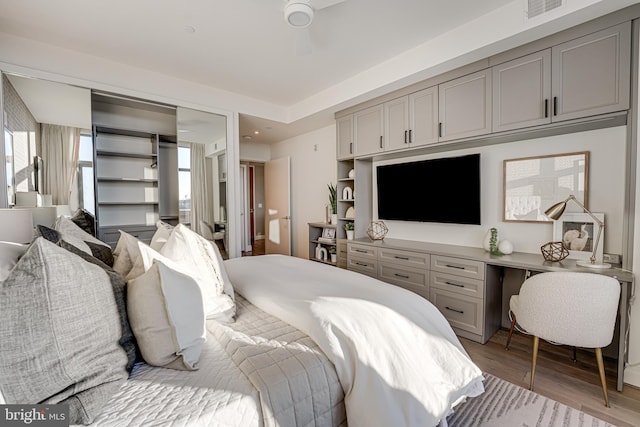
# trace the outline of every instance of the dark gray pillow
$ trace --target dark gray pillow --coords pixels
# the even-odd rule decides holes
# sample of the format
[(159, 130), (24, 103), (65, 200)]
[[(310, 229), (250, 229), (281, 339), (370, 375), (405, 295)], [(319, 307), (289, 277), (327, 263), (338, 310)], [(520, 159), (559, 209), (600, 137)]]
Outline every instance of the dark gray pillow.
[(7, 403), (48, 404), (69, 403), (71, 424), (90, 424), (107, 401), (128, 377), (126, 353), (119, 343), (122, 334), (120, 319), (110, 279), (104, 269), (83, 260), (66, 250), (42, 238), (37, 238), (16, 265), (6, 280), (0, 284), (0, 340), (2, 347), (0, 354), (0, 389)]
[(78, 209), (71, 218), (71, 222), (72, 221), (82, 229), (89, 234), (95, 237), (95, 217), (89, 212), (83, 209)]

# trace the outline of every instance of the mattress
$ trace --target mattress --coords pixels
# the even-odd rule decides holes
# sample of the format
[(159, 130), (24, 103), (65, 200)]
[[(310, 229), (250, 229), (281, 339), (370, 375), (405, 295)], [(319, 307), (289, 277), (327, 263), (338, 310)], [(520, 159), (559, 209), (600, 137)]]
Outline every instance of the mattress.
[(332, 364), (309, 337), (294, 327), (252, 305), (240, 295), (236, 293), (237, 321), (227, 326), (210, 319), (207, 324), (207, 337), (197, 371), (183, 371), (154, 367), (141, 363), (136, 365), (129, 379), (109, 401), (91, 426), (236, 426), (240, 427), (265, 426), (333, 426), (346, 425), (346, 414), (344, 406), (344, 394)]

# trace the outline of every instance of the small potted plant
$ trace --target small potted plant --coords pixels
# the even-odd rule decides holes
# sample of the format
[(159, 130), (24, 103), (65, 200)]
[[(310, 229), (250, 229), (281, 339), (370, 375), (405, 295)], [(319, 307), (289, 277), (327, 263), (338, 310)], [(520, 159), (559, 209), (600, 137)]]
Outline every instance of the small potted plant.
[(353, 240), (354, 238), (354, 223), (352, 222), (346, 222), (344, 228), (345, 226), (345, 229), (348, 241), (349, 240)]
[(329, 198), (331, 213), (331, 218), (330, 223), (333, 224), (337, 224), (337, 186), (332, 184), (328, 184), (329, 194)]
[(336, 248), (334, 247), (330, 247), (329, 250), (330, 258), (331, 262), (335, 264), (337, 261), (337, 257)]

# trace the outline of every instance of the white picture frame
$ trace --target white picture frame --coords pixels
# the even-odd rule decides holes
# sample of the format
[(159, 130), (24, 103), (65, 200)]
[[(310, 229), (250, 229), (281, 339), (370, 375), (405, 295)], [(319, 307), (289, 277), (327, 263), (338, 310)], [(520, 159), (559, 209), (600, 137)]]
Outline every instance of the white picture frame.
[(321, 237), (324, 239), (335, 239), (336, 235), (336, 230), (335, 228), (331, 228), (325, 227), (327, 228), (323, 228), (322, 235)]
[[(565, 213), (553, 224), (553, 241), (562, 241), (569, 252), (568, 259), (585, 260), (589, 260), (592, 254), (599, 227), (597, 223), (586, 213)], [(596, 255), (596, 260), (602, 260), (604, 243), (604, 230), (603, 230), (597, 250)], [(604, 222), (604, 213), (592, 213), (595, 217)]]
[[(585, 151), (503, 160), (503, 222), (547, 222), (551, 221), (544, 215), (545, 210), (554, 204), (565, 199), (572, 194), (587, 207), (588, 186), (589, 152)], [(581, 212), (578, 206), (567, 205), (567, 211)]]

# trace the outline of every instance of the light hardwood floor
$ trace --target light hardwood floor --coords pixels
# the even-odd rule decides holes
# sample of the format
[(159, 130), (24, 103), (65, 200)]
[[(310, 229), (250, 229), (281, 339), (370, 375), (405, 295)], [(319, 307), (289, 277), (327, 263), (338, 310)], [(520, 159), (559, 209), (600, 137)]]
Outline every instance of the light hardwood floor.
[[(616, 390), (616, 368), (614, 360), (605, 359), (605, 364), (611, 408), (605, 408), (594, 354), (588, 351), (579, 349), (576, 363), (572, 362), (572, 351), (570, 347), (554, 346), (541, 340), (535, 379), (535, 392), (574, 408), (578, 409), (618, 426), (640, 426), (640, 389), (626, 384), (622, 393)], [(472, 359), (483, 371), (528, 389), (531, 369), (532, 338), (515, 332), (509, 350), (505, 350), (508, 331), (500, 330), (484, 345), (462, 338), (460, 340)]]

